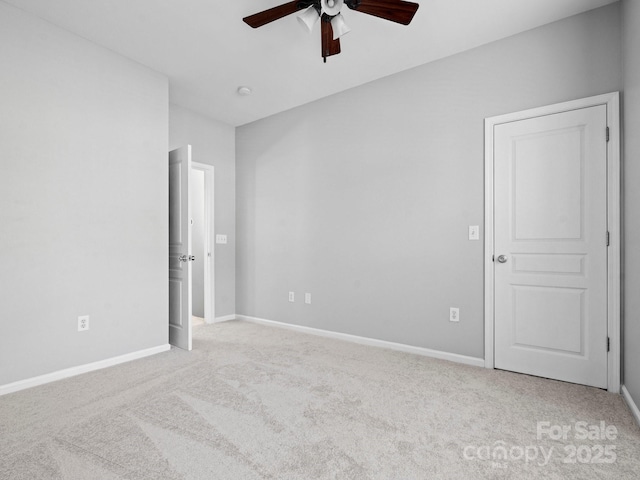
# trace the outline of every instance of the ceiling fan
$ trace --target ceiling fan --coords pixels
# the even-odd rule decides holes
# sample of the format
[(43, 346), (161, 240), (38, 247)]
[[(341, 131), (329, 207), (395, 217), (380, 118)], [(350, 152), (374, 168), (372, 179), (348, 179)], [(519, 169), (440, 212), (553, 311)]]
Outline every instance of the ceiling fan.
[(411, 22), (419, 6), (415, 3), (402, 0), (295, 0), (276, 7), (246, 17), (242, 20), (254, 29), (301, 10), (304, 10), (298, 17), (299, 21), (311, 32), (316, 22), (320, 19), (321, 23), (322, 56), (325, 63), (327, 57), (340, 53), (340, 37), (350, 31), (340, 12), (344, 5), (353, 10), (405, 25)]

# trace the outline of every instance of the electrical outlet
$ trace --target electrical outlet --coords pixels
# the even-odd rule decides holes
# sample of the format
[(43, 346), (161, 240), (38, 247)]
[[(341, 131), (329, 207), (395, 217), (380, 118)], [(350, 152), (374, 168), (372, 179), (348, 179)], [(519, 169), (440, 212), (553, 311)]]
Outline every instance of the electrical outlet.
[(459, 322), (459, 308), (455, 307), (451, 307), (450, 310), (450, 316), (449, 320), (452, 322)]
[(90, 330), (89, 329), (89, 316), (87, 315), (85, 316), (79, 316), (78, 319), (78, 332)]
[(289, 297), (288, 295), (289, 302), (295, 302), (295, 293), (293, 292), (289, 292)]
[(311, 304), (311, 294), (309, 293), (305, 293), (305, 304)]

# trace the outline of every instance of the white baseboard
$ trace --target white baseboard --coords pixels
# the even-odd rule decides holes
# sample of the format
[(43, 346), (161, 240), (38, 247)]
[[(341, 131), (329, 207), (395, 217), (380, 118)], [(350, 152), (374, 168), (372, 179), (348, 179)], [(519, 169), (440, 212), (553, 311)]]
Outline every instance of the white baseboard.
[(484, 367), (485, 363), (484, 359), (446, 352), (375, 339), (309, 327), (295, 325), (243, 315), (237, 315), (234, 317), (238, 320), (259, 324), (273, 326), (314, 335), (346, 341), (363, 345), (384, 348), (434, 358), (480, 367)]
[(235, 314), (231, 314), (231, 315), (222, 316), (220, 317), (216, 317), (213, 322), (214, 323), (219, 323), (234, 320), (236, 319), (236, 315)]
[(640, 410), (634, 401), (626, 387), (624, 385), (621, 387), (622, 395), (630, 409), (635, 419), (640, 427)]
[(0, 396), (16, 392), (48, 383), (82, 374), (113, 366), (153, 355), (170, 350), (171, 346), (168, 344), (159, 346), (91, 363), (78, 366), (15, 382), (4, 385), (0, 385)]

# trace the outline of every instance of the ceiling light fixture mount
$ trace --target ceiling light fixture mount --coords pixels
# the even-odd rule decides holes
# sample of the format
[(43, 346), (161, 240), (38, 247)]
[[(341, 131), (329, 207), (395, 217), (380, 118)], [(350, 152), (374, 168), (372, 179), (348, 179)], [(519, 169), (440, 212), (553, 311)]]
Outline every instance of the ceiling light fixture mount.
[(252, 91), (253, 90), (249, 87), (245, 86), (241, 86), (237, 88), (237, 91), (238, 95), (243, 96), (247, 96), (251, 95)]
[(350, 31), (341, 12), (342, 8), (345, 4), (349, 9), (374, 16), (400, 24), (407, 25), (411, 22), (419, 6), (415, 3), (402, 0), (295, 0), (244, 18), (243, 21), (253, 28), (257, 28), (266, 24), (302, 10), (297, 19), (310, 33), (319, 19), (321, 20), (322, 57), (325, 63), (328, 56), (340, 54), (340, 38)]

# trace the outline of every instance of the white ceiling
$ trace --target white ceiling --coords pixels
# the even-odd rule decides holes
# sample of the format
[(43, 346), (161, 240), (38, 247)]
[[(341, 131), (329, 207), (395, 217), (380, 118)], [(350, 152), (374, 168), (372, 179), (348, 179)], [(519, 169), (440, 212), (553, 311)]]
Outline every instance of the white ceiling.
[[(401, 71), (560, 19), (617, 1), (613, 0), (413, 0), (421, 5), (412, 23), (407, 27), (344, 8), (343, 14), (352, 31), (341, 39), (342, 53), (322, 63), (319, 24), (310, 36), (299, 25), (294, 14), (254, 30), (242, 22), (241, 18), (289, 1), (281, 0), (4, 0), (11, 4), (169, 76), (171, 101), (234, 126), (241, 125)], [(251, 86), (253, 95), (242, 98), (235, 92), (240, 85)]]

